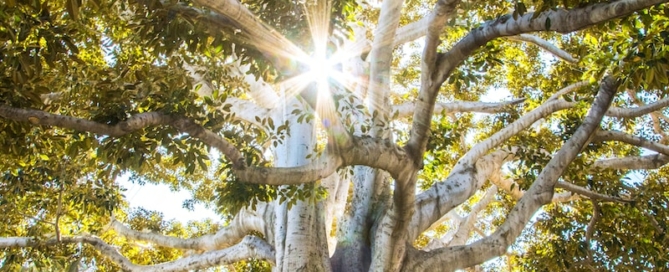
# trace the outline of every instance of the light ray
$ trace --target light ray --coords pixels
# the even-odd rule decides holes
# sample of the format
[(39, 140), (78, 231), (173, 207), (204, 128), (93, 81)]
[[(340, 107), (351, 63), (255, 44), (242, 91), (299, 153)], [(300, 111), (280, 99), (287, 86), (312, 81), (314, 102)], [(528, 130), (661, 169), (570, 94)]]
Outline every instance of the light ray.
[[(331, 19), (332, 0), (308, 0), (302, 3), (303, 9), (306, 16), (313, 44), (312, 53), (308, 54), (290, 41), (267, 25), (264, 29), (253, 29), (253, 40), (249, 39), (244, 41), (256, 46), (261, 52), (269, 53), (268, 58), (283, 58), (283, 60), (271, 59), (273, 61), (287, 61), (291, 63), (281, 63), (284, 67), (293, 70), (304, 70), (300, 73), (277, 83), (284, 97), (276, 102), (276, 106), (292, 97), (297, 95), (307, 88), (316, 88), (317, 92), (316, 110), (326, 129), (332, 125), (340, 125), (339, 114), (332, 99), (331, 88), (338, 86), (352, 92), (359, 97), (365, 94), (355, 94), (356, 87), (368, 85), (368, 79), (363, 76), (366, 72), (358, 67), (356, 74), (341, 70), (344, 63), (348, 62), (354, 58), (359, 58), (367, 46), (365, 42), (353, 42), (343, 45), (339, 51), (328, 48)], [(362, 64), (362, 60), (353, 64), (355, 65)]]

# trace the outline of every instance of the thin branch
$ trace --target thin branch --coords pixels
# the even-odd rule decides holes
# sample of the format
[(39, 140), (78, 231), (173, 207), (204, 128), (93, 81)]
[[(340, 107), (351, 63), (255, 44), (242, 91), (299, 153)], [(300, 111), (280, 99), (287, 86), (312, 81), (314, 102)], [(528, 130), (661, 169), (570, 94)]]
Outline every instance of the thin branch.
[(597, 193), (580, 186), (568, 182), (562, 181), (558, 181), (555, 188), (561, 188), (574, 193), (582, 195), (594, 200), (605, 202), (611, 202), (628, 203), (632, 201), (618, 197)]
[(590, 242), (594, 233), (595, 229), (595, 225), (601, 217), (601, 209), (597, 200), (592, 200), (593, 209), (593, 213), (591, 218), (586, 228), (585, 240), (584, 243), (588, 250), (588, 259), (589, 265), (594, 264), (593, 255), (593, 251)]
[(661, 144), (636, 136), (621, 132), (615, 131), (597, 131), (595, 135), (594, 140), (599, 141), (618, 141), (626, 143), (632, 145), (652, 150), (665, 155), (669, 155), (669, 146)]
[[(498, 173), (491, 176), (489, 180), (494, 184), (501, 189), (505, 191), (514, 199), (518, 200), (522, 198), (525, 193), (516, 182), (508, 178), (503, 178), (500, 170)], [(564, 192), (560, 193), (555, 193), (551, 201), (553, 203), (569, 202), (580, 198), (579, 196), (574, 194), (571, 192)]]
[(549, 97), (548, 101), (556, 99), (563, 95), (570, 93), (575, 90), (586, 86), (590, 84), (589, 81), (582, 81), (575, 83), (563, 88), (554, 94), (550, 97)]
[(470, 165), (491, 150), (504, 142), (521, 131), (529, 127), (537, 121), (549, 115), (559, 111), (573, 107), (574, 104), (561, 99), (549, 101), (545, 103), (521, 117), (509, 125), (502, 129), (483, 141), (477, 144), (473, 147), (459, 160), (458, 164), (463, 165)]
[(517, 41), (520, 41), (534, 44), (545, 50), (550, 53), (559, 58), (570, 63), (575, 63), (579, 61), (573, 57), (569, 53), (559, 48), (550, 42), (538, 37), (534, 35), (524, 34), (514, 36), (510, 36), (509, 39)]

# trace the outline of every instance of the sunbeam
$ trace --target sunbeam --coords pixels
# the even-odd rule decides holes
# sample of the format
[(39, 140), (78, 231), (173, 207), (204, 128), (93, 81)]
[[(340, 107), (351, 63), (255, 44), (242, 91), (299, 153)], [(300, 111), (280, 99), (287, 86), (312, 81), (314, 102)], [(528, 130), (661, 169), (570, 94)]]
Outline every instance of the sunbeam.
[[(330, 41), (332, 0), (308, 0), (301, 3), (306, 16), (312, 41), (311, 53), (306, 52), (266, 24), (253, 30), (253, 38), (244, 41), (253, 45), (266, 55), (278, 68), (299, 72), (274, 84), (284, 96), (276, 102), (275, 107), (284, 103), (290, 98), (298, 95), (308, 88), (315, 88), (316, 93), (315, 109), (324, 128), (336, 134), (345, 130), (342, 126), (339, 115), (332, 97), (332, 88), (344, 89), (359, 97), (364, 96), (364, 92), (356, 93), (360, 86), (367, 87), (368, 80), (363, 69), (354, 73), (345, 68), (346, 64), (355, 58), (359, 58), (365, 49), (366, 42), (352, 42), (346, 43), (339, 48), (333, 47)], [(359, 66), (363, 63), (359, 60), (353, 64)]]

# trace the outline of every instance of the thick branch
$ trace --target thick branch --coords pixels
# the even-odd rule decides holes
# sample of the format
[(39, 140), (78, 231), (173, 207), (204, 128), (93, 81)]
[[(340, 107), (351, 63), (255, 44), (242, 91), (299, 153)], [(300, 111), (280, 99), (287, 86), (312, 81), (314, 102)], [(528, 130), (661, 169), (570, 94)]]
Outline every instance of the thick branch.
[[(399, 22), (403, 0), (384, 0), (381, 9), (378, 21), (377, 27), (374, 33), (374, 39), (372, 45), (372, 49), (368, 58), (370, 63), (369, 86), (367, 101), (368, 107), (371, 112), (378, 111), (378, 116), (382, 118), (389, 113), (388, 105), (389, 105), (387, 92), (390, 85), (390, 68), (392, 59), (393, 41)], [(373, 131), (371, 136), (377, 136)]]
[(530, 188), (510, 212), (506, 220), (493, 234), (470, 245), (466, 246), (444, 248), (430, 252), (419, 254), (414, 269), (419, 268), (426, 269), (440, 267), (439, 265), (448, 264), (448, 270), (468, 267), (505, 253), (508, 246), (512, 244), (538, 209), (550, 202), (553, 196), (555, 184), (569, 164), (588, 142), (591, 136), (599, 127), (600, 123), (612, 100), (618, 86), (613, 78), (608, 77), (603, 80), (594, 103), (587, 115), (584, 122), (545, 167)]
[(254, 236), (247, 236), (238, 244), (230, 248), (182, 258), (175, 261), (149, 266), (138, 265), (134, 264), (129, 260), (118, 252), (116, 248), (108, 244), (99, 238), (92, 236), (77, 236), (75, 237), (63, 237), (60, 242), (55, 239), (51, 239), (44, 241), (39, 241), (32, 238), (24, 237), (10, 237), (0, 238), (0, 248), (15, 247), (52, 246), (61, 243), (85, 243), (91, 245), (103, 255), (126, 271), (181, 271), (198, 269), (232, 263), (250, 258), (254, 258), (274, 262), (274, 251), (271, 246), (261, 239)]
[(454, 208), (463, 203), (473, 195), (495, 171), (497, 171), (508, 157), (508, 152), (502, 151), (496, 151), (481, 158), (477, 162), (464, 167), (465, 166), (456, 167), (445, 181), (436, 183), (429, 189), (421, 193), (416, 196), (415, 212), (412, 219), (409, 237), (412, 242), (421, 233), (427, 229)]
[(291, 64), (281, 62), (282, 59), (290, 59), (304, 52), (298, 48), (291, 42), (279, 33), (259, 20), (253, 13), (237, 0), (196, 0), (195, 2), (216, 12), (233, 22), (238, 30), (248, 39), (245, 41), (251, 44), (271, 59), (279, 71)]
[(437, 56), (437, 47), (441, 41), (439, 37), (448, 19), (455, 11), (460, 0), (441, 0), (436, 3), (435, 7), (428, 17), (428, 28), (425, 40), (425, 45), (422, 53), (421, 66), (421, 89), (415, 104), (416, 108), (413, 114), (413, 122), (410, 137), (407, 147), (411, 152), (417, 166), (422, 167), (422, 156), (426, 148), (429, 131), (436, 101), (437, 94), (443, 81), (439, 82), (435, 82), (434, 74), (438, 63)]
[(320, 156), (306, 165), (294, 167), (279, 167), (275, 168), (257, 167), (249, 167), (241, 171), (235, 171), (235, 174), (240, 180), (251, 183), (274, 185), (294, 185), (312, 182), (329, 176), (339, 168), (343, 166), (343, 160), (339, 157), (329, 153), (325, 153)]
[(118, 137), (123, 136), (150, 126), (154, 126), (169, 125), (174, 127), (182, 133), (187, 133), (192, 136), (201, 140), (207, 144), (220, 150), (228, 159), (234, 163), (236, 167), (243, 168), (243, 159), (241, 154), (233, 145), (223, 138), (210, 131), (205, 129), (189, 119), (182, 117), (173, 116), (158, 112), (151, 112), (135, 114), (126, 120), (113, 125), (104, 124), (80, 118), (53, 114), (38, 110), (16, 108), (4, 105), (0, 105), (0, 116), (12, 120), (20, 122), (28, 122), (33, 125), (50, 126), (54, 126), (81, 131), (89, 132), (100, 135), (106, 135), (112, 137)]
[[(434, 111), (436, 113), (444, 112), (447, 113), (462, 112), (495, 113), (505, 112), (509, 110), (510, 106), (522, 103), (526, 99), (522, 98), (509, 101), (492, 103), (488, 102), (457, 101), (444, 103), (436, 103)], [(398, 112), (398, 118), (402, 118), (411, 115), (416, 107), (416, 101), (410, 101), (394, 107), (394, 111)]]
[(656, 154), (652, 155), (648, 155), (637, 157), (630, 157), (616, 158), (604, 159), (596, 161), (592, 166), (595, 170), (596, 168), (613, 169), (657, 169), (669, 163), (669, 156), (664, 155), (660, 154)]
[[(412, 239), (416, 237), (454, 207), (462, 203), (472, 196), (489, 176), (493, 174), (492, 169), (488, 172), (483, 172), (479, 169), (480, 159), (488, 152), (519, 132), (528, 127), (538, 120), (560, 110), (570, 108), (573, 104), (560, 99), (547, 102), (514, 122), (485, 140), (477, 144), (464, 155), (454, 167), (446, 181), (436, 183), (431, 188), (417, 196), (416, 212), (413, 218), (412, 227), (417, 228), (410, 231)], [(510, 155), (506, 152), (498, 151), (496, 156), (501, 156), (495, 161), (501, 161)], [(493, 169), (500, 169), (498, 165)]]
[(478, 218), (478, 213), (486, 207), (492, 202), (497, 191), (498, 190), (496, 186), (491, 186), (485, 193), (485, 194), (471, 209), (467, 216), (456, 221), (457, 227), (451, 235), (445, 235), (442, 237), (434, 240), (428, 244), (424, 250), (428, 251), (432, 249), (440, 248), (444, 246), (452, 246), (465, 244), (469, 238), (471, 231), (475, 228), (475, 224)]
[(475, 50), (489, 41), (499, 37), (510, 36), (539, 31), (554, 31), (567, 34), (599, 23), (626, 16), (636, 11), (650, 7), (657, 4), (666, 2), (666, 0), (621, 0), (612, 2), (594, 4), (581, 8), (570, 10), (560, 9), (544, 11), (537, 16), (532, 12), (527, 13), (514, 19), (512, 15), (505, 15), (493, 21), (489, 21), (482, 26), (473, 30), (450, 50), (439, 58), (439, 73), (435, 80), (438, 85), (442, 84), (456, 67)]

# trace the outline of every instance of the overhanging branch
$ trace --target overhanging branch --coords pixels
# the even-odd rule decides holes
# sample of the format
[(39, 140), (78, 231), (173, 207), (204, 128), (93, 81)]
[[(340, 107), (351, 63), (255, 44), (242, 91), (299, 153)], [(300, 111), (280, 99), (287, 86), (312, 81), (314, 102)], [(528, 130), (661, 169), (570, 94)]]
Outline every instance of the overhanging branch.
[(134, 264), (120, 253), (114, 246), (108, 244), (98, 237), (92, 236), (75, 236), (73, 237), (62, 237), (60, 241), (54, 238), (44, 241), (40, 241), (33, 238), (25, 237), (6, 237), (0, 238), (0, 248), (19, 248), (39, 246), (51, 246), (62, 243), (68, 244), (77, 243), (85, 243), (90, 245), (100, 252), (104, 256), (126, 271), (181, 271), (205, 268), (220, 265), (228, 264), (247, 259), (252, 258), (274, 262), (274, 251), (272, 247), (263, 240), (254, 236), (246, 236), (240, 243), (226, 249), (214, 251), (196, 255), (192, 255), (170, 262), (147, 266)]
[(602, 82), (594, 103), (583, 123), (544, 168), (530, 188), (518, 202), (508, 215), (506, 220), (493, 234), (470, 245), (444, 248), (433, 251), (416, 254), (413, 269), (424, 269), (442, 267), (448, 263), (447, 269), (451, 270), (468, 267), (505, 253), (508, 246), (512, 244), (538, 209), (550, 202), (553, 196), (555, 184), (566, 168), (588, 142), (592, 134), (599, 128), (601, 121), (613, 98), (618, 85), (613, 78), (607, 77)]

